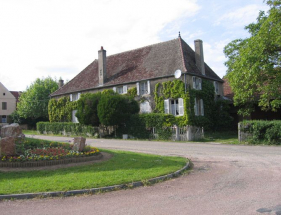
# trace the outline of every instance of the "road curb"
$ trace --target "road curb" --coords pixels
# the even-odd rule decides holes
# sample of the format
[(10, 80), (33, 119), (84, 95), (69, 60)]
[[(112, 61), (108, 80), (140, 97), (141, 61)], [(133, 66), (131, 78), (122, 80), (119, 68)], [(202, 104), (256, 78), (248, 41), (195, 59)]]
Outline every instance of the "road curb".
[(14, 200), (15, 199), (28, 199), (37, 198), (58, 197), (64, 197), (77, 195), (86, 194), (93, 194), (106, 192), (123, 189), (133, 188), (147, 185), (156, 183), (160, 181), (164, 181), (173, 178), (180, 176), (184, 171), (190, 168), (190, 161), (188, 161), (185, 166), (181, 169), (175, 172), (166, 175), (153, 178), (146, 181), (145, 182), (139, 181), (126, 184), (116, 185), (98, 188), (94, 188), (79, 190), (63, 191), (51, 192), (29, 193), (20, 194), (0, 195), (0, 200), (10, 199)]

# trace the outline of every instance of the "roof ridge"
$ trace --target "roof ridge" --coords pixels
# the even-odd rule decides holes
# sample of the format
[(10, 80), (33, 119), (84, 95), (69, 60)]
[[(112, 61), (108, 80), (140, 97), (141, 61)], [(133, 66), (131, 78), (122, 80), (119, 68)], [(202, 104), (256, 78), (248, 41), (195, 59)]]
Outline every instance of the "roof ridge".
[(182, 59), (181, 58), (183, 66), (183, 68), (186, 70), (183, 72), (187, 72), (187, 70), (184, 60), (184, 56), (182, 46), (182, 39), (179, 35), (178, 39), (180, 44), (181, 55)]
[(157, 45), (170, 42), (179, 39), (177, 38), (175, 39), (170, 40), (166, 41), (160, 42), (153, 44), (137, 48), (121, 52), (114, 54), (106, 56), (109, 57), (125, 53), (129, 52), (134, 51), (145, 48)]

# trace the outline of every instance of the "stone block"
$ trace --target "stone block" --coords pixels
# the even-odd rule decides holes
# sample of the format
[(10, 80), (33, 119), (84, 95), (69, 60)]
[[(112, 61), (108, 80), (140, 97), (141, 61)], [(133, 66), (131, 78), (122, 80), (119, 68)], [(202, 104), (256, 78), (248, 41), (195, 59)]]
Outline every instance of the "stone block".
[(13, 155), (12, 156), (16, 154), (16, 150), (15, 139), (14, 137), (5, 137), (0, 140), (0, 155), (3, 156), (9, 156)]
[(1, 130), (1, 136), (2, 138), (7, 137), (11, 137), (18, 138), (21, 134), (22, 136), (22, 130), (18, 123), (12, 123), (14, 124), (7, 125), (2, 127)]
[(86, 138), (82, 137), (75, 137), (74, 140), (73, 150), (78, 151), (80, 152), (84, 150), (85, 146)]

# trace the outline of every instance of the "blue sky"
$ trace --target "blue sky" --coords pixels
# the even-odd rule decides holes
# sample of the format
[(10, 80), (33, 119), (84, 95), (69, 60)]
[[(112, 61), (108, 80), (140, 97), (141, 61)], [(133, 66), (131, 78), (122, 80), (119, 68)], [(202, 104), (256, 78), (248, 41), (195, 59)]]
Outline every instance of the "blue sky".
[(244, 26), (255, 21), (260, 10), (268, 11), (268, 6), (261, 0), (173, 0), (144, 0), (140, 1), (126, 0), (103, 0), (97, 1), (85, 0), (0, 0), (0, 82), (10, 90), (25, 90), (35, 79), (50, 76), (57, 79), (61, 77), (65, 80), (70, 80), (95, 59), (101, 46), (107, 50), (107, 55), (109, 55), (177, 38), (179, 30), (183, 39), (194, 49), (193, 40), (202, 38), (204, 49), (204, 57), (207, 64), (221, 77), (225, 76), (226, 68), (223, 63), (227, 60), (223, 53), (223, 47), (234, 39), (247, 37), (248, 33), (244, 30)]

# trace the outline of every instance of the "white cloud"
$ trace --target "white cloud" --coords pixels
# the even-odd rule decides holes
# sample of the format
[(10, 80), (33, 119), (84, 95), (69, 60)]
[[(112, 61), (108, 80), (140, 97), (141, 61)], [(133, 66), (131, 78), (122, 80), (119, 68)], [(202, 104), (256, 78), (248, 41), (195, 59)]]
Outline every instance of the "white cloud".
[(222, 25), (228, 28), (244, 27), (245, 26), (256, 20), (257, 17), (260, 10), (267, 10), (267, 6), (265, 5), (261, 7), (260, 5), (252, 4), (227, 13), (226, 13), (216, 20), (215, 25)]
[(39, 1), (35, 0), (14, 0), (4, 1), (0, 0), (1, 4), (0, 11), (0, 27), (1, 31), (0, 38), (0, 57), (1, 61), (0, 66), (0, 80), (9, 90), (25, 90), (26, 86), (31, 84), (36, 78), (51, 76), (61, 77), (65, 79), (71, 79), (95, 59), (100, 46), (104, 46), (108, 55), (124, 51), (159, 42), (159, 32), (166, 26), (185, 17), (191, 17), (200, 9), (195, 0), (177, 0), (177, 2), (166, 0), (158, 0), (154, 1), (148, 0), (139, 1), (121, 0), (98, 1), (86, 0), (43, 0)]

